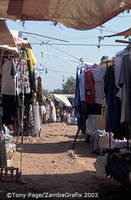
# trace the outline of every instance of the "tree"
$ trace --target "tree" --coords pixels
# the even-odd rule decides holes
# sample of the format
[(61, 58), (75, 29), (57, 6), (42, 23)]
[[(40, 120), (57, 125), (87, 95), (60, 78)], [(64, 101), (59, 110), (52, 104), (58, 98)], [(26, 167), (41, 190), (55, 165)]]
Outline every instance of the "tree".
[(63, 94), (63, 89), (53, 89), (55, 90), (51, 93), (56, 94)]
[(62, 84), (62, 89), (56, 89), (52, 92), (54, 93), (59, 94), (74, 94), (75, 92), (75, 88), (76, 82), (75, 78), (71, 76), (71, 78), (70, 76), (64, 84)]
[(74, 94), (75, 92), (75, 87), (76, 83), (75, 78), (71, 76), (71, 77), (68, 78), (65, 84), (62, 84), (63, 89), (63, 93), (66, 94)]

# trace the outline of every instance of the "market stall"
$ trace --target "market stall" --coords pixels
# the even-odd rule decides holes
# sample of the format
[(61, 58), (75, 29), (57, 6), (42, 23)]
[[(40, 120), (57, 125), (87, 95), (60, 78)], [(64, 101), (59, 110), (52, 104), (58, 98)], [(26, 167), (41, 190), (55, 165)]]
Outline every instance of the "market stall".
[[(35, 68), (36, 60), (31, 47), (27, 40), (24, 40), (18, 37), (18, 31), (11, 33), (6, 25), (3, 30), (7, 38), (7, 40), (3, 37), (0, 38), (0, 54), (0, 167), (8, 167), (12, 165), (11, 162), (13, 154), (16, 149), (15, 143), (20, 142), (23, 143), (23, 135), (31, 135), (36, 136), (40, 133), (41, 125), (40, 121), (38, 100), (36, 94), (36, 89), (37, 91), (36, 85)], [(16, 142), (13, 140), (13, 136), (17, 136)], [(5, 25), (5, 21), (3, 26)], [(3, 170), (3, 168), (0, 169)]]

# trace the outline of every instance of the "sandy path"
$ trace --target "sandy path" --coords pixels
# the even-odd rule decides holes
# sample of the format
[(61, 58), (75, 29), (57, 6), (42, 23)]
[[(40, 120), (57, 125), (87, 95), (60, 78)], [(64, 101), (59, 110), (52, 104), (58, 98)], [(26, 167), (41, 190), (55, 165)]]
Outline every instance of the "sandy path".
[[(84, 198), (87, 194), (85, 193), (92, 193), (99, 194), (99, 199), (110, 199), (109, 196), (115, 195), (115, 193), (112, 194), (109, 192), (115, 189), (117, 195), (118, 185), (110, 185), (111, 180), (100, 180), (96, 178), (94, 165), (93, 164), (96, 159), (97, 155), (93, 154), (90, 145), (85, 143), (83, 139), (79, 139), (73, 152), (72, 149), (72, 145), (76, 132), (77, 126), (67, 126), (64, 124), (47, 124), (42, 126), (41, 138), (36, 138), (28, 137), (28, 142), (26, 136), (24, 139), (23, 149), (22, 174), (22, 179), (27, 183), (21, 185), (14, 183), (5, 184), (0, 183), (0, 188), (2, 191), (0, 194), (7, 193), (7, 191), (13, 191), (26, 194), (26, 200), (29, 192), (35, 193), (39, 193), (48, 192), (50, 195), (58, 193), (63, 194), (68, 193), (72, 196), (77, 191), (76, 197), (82, 194), (83, 199), (94, 199), (92, 198)], [(20, 152), (21, 146), (17, 144), (17, 151), (13, 157), (13, 166), (18, 167), (20, 166)], [(0, 199), (4, 200), (4, 195)], [(52, 197), (53, 200), (58, 198)], [(58, 199), (64, 199), (59, 197)], [(22, 197), (19, 199), (23, 199)]]

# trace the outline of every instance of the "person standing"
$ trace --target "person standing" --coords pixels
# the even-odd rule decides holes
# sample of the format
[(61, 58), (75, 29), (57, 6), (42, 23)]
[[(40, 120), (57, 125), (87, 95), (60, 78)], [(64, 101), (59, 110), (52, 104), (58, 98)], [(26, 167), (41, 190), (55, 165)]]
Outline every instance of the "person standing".
[(49, 99), (49, 103), (50, 113), (49, 118), (49, 122), (55, 123), (56, 121), (56, 110), (53, 100)]

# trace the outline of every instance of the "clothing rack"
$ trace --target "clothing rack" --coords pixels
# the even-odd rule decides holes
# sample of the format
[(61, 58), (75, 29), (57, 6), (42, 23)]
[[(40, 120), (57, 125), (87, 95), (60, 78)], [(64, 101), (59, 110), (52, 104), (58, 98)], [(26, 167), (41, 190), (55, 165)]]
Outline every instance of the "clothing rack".
[[(85, 135), (85, 133), (82, 129), (82, 128), (79, 127), (79, 123), (81, 120), (81, 111), (80, 113), (81, 107), (81, 102), (79, 97), (79, 103), (77, 101), (76, 105), (77, 103), (80, 105), (78, 106), (79, 105), (75, 106), (78, 108), (79, 107), (78, 111), (76, 108), (76, 111), (79, 116), (78, 118), (77, 116), (77, 118), (79, 122), (78, 123), (78, 127), (74, 141), (72, 147), (74, 149), (76, 142), (77, 139), (80, 132), (82, 132), (83, 135)], [(82, 58), (81, 63), (77, 68), (77, 77), (78, 75), (78, 71), (80, 71), (80, 74), (84, 71), (91, 68), (88, 66), (93, 66), (93, 64), (91, 63), (84, 62)], [(78, 87), (76, 84), (76, 89), (80, 90), (79, 89), (79, 86), (78, 88), (79, 84), (79, 78), (78, 80)]]
[[(77, 69), (76, 69), (76, 77), (78, 75), (78, 69), (80, 71), (80, 74), (82, 72), (83, 69), (85, 70), (85, 65), (84, 64), (83, 58), (79, 60), (81, 61), (81, 64), (80, 64), (77, 66)], [(73, 150), (75, 148), (76, 142), (79, 135), (79, 134), (81, 130), (80, 128), (79, 125), (77, 125), (78, 126), (76, 134), (72, 147)], [(76, 84), (76, 89), (78, 89)], [(79, 111), (75, 111), (78, 112), (79, 114), (80, 115)], [(77, 117), (77, 120), (78, 120), (78, 117)], [(79, 105), (79, 106), (81, 106)], [(80, 102), (79, 102), (80, 103)], [(77, 104), (77, 103), (76, 103)], [(80, 117), (80, 116), (79, 117)]]
[[(115, 58), (114, 56), (111, 60), (105, 61), (105, 63), (107, 67), (114, 66), (115, 62)], [(127, 138), (127, 149), (130, 150), (130, 144), (129, 140), (131, 131), (131, 128), (128, 123), (128, 134), (129, 134)], [(79, 127), (78, 127), (74, 141), (72, 147), (74, 149), (76, 142), (76, 141), (81, 130)], [(109, 136), (109, 149), (113, 148), (112, 147), (112, 132), (110, 131), (108, 132)], [(83, 65), (84, 66), (81, 65), (77, 67), (77, 70), (84, 70), (87, 68)]]
[[(115, 62), (114, 57), (112, 60), (106, 61), (106, 66), (109, 67), (113, 65), (114, 65)], [(111, 136), (111, 131), (108, 132), (109, 136), (109, 148), (110, 150), (112, 146), (111, 143), (112, 143)]]
[[(129, 143), (131, 130), (130, 128), (130, 124), (128, 122), (127, 124), (128, 133), (127, 142), (127, 148), (130, 152), (131, 148), (130, 147), (130, 141)], [(115, 58), (113, 58), (113, 59), (106, 62), (107, 66), (108, 67), (109, 67), (115, 64)], [(112, 141), (111, 140), (111, 131), (109, 131), (109, 148), (110, 150), (112, 146), (111, 145)], [(131, 44), (131, 41), (117, 40), (115, 41), (118, 42)], [(127, 46), (127, 48), (130, 48), (131, 46)]]

